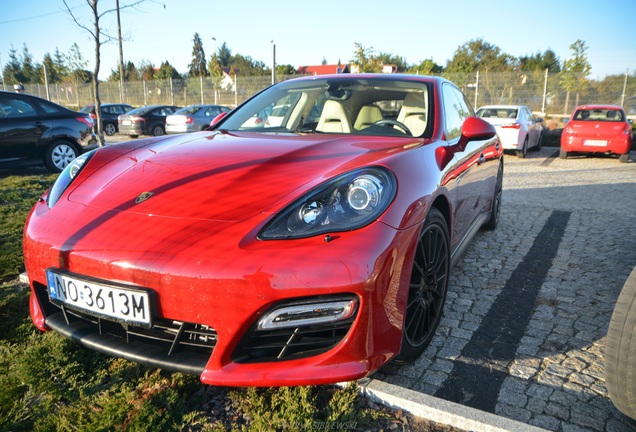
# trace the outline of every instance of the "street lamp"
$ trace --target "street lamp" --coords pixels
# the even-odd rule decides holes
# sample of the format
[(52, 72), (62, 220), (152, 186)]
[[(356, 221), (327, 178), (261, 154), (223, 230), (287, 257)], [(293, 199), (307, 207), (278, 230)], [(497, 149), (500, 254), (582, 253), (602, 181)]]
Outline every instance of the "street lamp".
[(276, 45), (275, 45), (273, 40), (271, 40), (272, 46), (272, 85), (276, 83)]

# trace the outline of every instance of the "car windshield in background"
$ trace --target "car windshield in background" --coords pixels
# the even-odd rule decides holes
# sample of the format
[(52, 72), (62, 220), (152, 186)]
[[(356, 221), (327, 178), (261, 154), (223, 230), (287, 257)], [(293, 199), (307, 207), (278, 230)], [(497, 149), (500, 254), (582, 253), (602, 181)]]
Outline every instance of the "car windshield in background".
[(476, 112), (476, 116), (482, 118), (501, 118), (503, 119), (508, 118), (513, 119), (517, 118), (518, 114), (518, 109), (506, 109), (496, 108), (498, 109), (490, 108), (481, 108)]
[(620, 110), (612, 109), (593, 109), (589, 110), (585, 109), (576, 112), (573, 119), (577, 121), (603, 121), (624, 122), (623, 114)]
[(314, 133), (328, 133), (417, 137), (430, 134), (432, 129), (430, 103), (430, 92), (427, 84), (403, 80), (388, 80), (380, 78), (359, 78), (348, 80), (323, 78), (284, 82), (269, 88), (258, 94), (234, 111), (218, 125), (219, 129), (237, 131)]

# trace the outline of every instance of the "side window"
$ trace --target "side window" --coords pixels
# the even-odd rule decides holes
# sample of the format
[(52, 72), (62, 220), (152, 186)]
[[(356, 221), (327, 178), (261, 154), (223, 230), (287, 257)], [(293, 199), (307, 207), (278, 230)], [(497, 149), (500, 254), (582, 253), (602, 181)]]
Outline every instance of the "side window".
[(14, 118), (34, 116), (37, 114), (37, 108), (26, 101), (15, 99), (11, 97), (0, 97), (0, 104), (2, 107), (3, 117), (9, 117)]
[(444, 84), (442, 88), (442, 93), (444, 106), (445, 120), (445, 129), (447, 141), (451, 141), (460, 137), (463, 124), (466, 119), (474, 114), (472, 109), (465, 97), (457, 88), (450, 84)]

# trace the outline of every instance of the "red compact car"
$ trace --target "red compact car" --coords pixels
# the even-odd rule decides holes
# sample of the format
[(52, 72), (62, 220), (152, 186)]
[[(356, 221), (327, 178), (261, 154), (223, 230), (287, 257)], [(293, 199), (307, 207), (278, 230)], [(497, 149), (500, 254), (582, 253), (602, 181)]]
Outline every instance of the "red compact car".
[(610, 105), (586, 105), (577, 107), (574, 113), (564, 129), (561, 138), (560, 157), (564, 159), (572, 152), (611, 154), (619, 155), (620, 162), (627, 162), (629, 158), (629, 153), (631, 146), (631, 126), (622, 107)]
[[(293, 79), (267, 88), (219, 119), (209, 131), (152, 138), (103, 147), (76, 159), (31, 210), (24, 232), (24, 256), (31, 289), (30, 308), (33, 321), (40, 330), (54, 330), (90, 348), (147, 365), (199, 375), (203, 383), (234, 386), (311, 385), (363, 378), (397, 356), (416, 359), (430, 342), (442, 315), (452, 264), (479, 228), (495, 229), (499, 217), (502, 191), (503, 150), (492, 125), (474, 116), (473, 108), (455, 84), (440, 78), (405, 75), (345, 74)], [(278, 121), (255, 125), (252, 118), (279, 106), (289, 107)]]

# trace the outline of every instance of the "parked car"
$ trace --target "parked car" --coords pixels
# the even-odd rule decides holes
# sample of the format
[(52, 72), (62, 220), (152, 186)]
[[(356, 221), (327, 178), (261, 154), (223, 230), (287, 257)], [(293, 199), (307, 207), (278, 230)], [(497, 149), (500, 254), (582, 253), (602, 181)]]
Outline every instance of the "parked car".
[(166, 117), (166, 125), (165, 129), (167, 134), (174, 134), (201, 131), (209, 127), (212, 120), (220, 113), (230, 111), (230, 107), (218, 105), (191, 105), (181, 109)]
[[(133, 109), (132, 105), (115, 103), (105, 103), (100, 105), (100, 110), (102, 122), (102, 129), (106, 135), (111, 136), (118, 132), (118, 116), (127, 112)], [(95, 111), (95, 104), (91, 104), (83, 107), (80, 112), (89, 114), (95, 124), (97, 121), (97, 117)]]
[(177, 111), (180, 107), (168, 105), (153, 105), (134, 109), (118, 117), (118, 125), (120, 134), (128, 135), (132, 138), (136, 138), (140, 135), (145, 135), (160, 136), (165, 134), (165, 121), (167, 116)]
[(25, 94), (0, 91), (0, 166), (13, 167), (25, 162), (42, 161), (47, 169), (53, 172), (61, 172), (71, 161), (84, 152), (96, 145), (96, 139), (92, 131), (93, 123), (89, 115), (72, 111), (49, 101), (33, 96)]
[[(343, 74), (297, 78), (273, 85), (224, 115), (205, 133), (123, 143), (102, 147), (76, 160), (37, 203), (27, 219), (23, 243), (26, 268), (31, 287), (30, 306), (33, 321), (40, 330), (54, 330), (90, 348), (155, 367), (197, 374), (204, 383), (228, 386), (270, 386), (332, 383), (365, 377), (398, 355), (405, 360), (415, 360), (429, 344), (441, 319), (452, 266), (479, 228), (494, 229), (499, 221), (503, 175), (503, 152), (494, 126), (476, 117), (468, 100), (456, 86), (443, 78), (393, 74)], [(250, 119), (285, 99), (290, 100), (289, 112), (278, 127), (254, 128)], [(382, 118), (361, 129), (352, 128), (360, 112), (378, 111)], [(311, 111), (322, 113), (316, 121), (308, 115)]]
[(628, 162), (631, 145), (631, 124), (622, 107), (614, 105), (586, 105), (577, 107), (572, 116), (564, 128), (561, 137), (560, 157), (564, 159), (571, 153), (611, 154), (619, 155), (619, 162)]
[(537, 151), (541, 149), (541, 145), (543, 133), (543, 119), (535, 117), (527, 106), (517, 105), (489, 105), (478, 108), (476, 115), (494, 125), (501, 140), (504, 150), (511, 151), (515, 151), (518, 157), (525, 158), (529, 149)]

